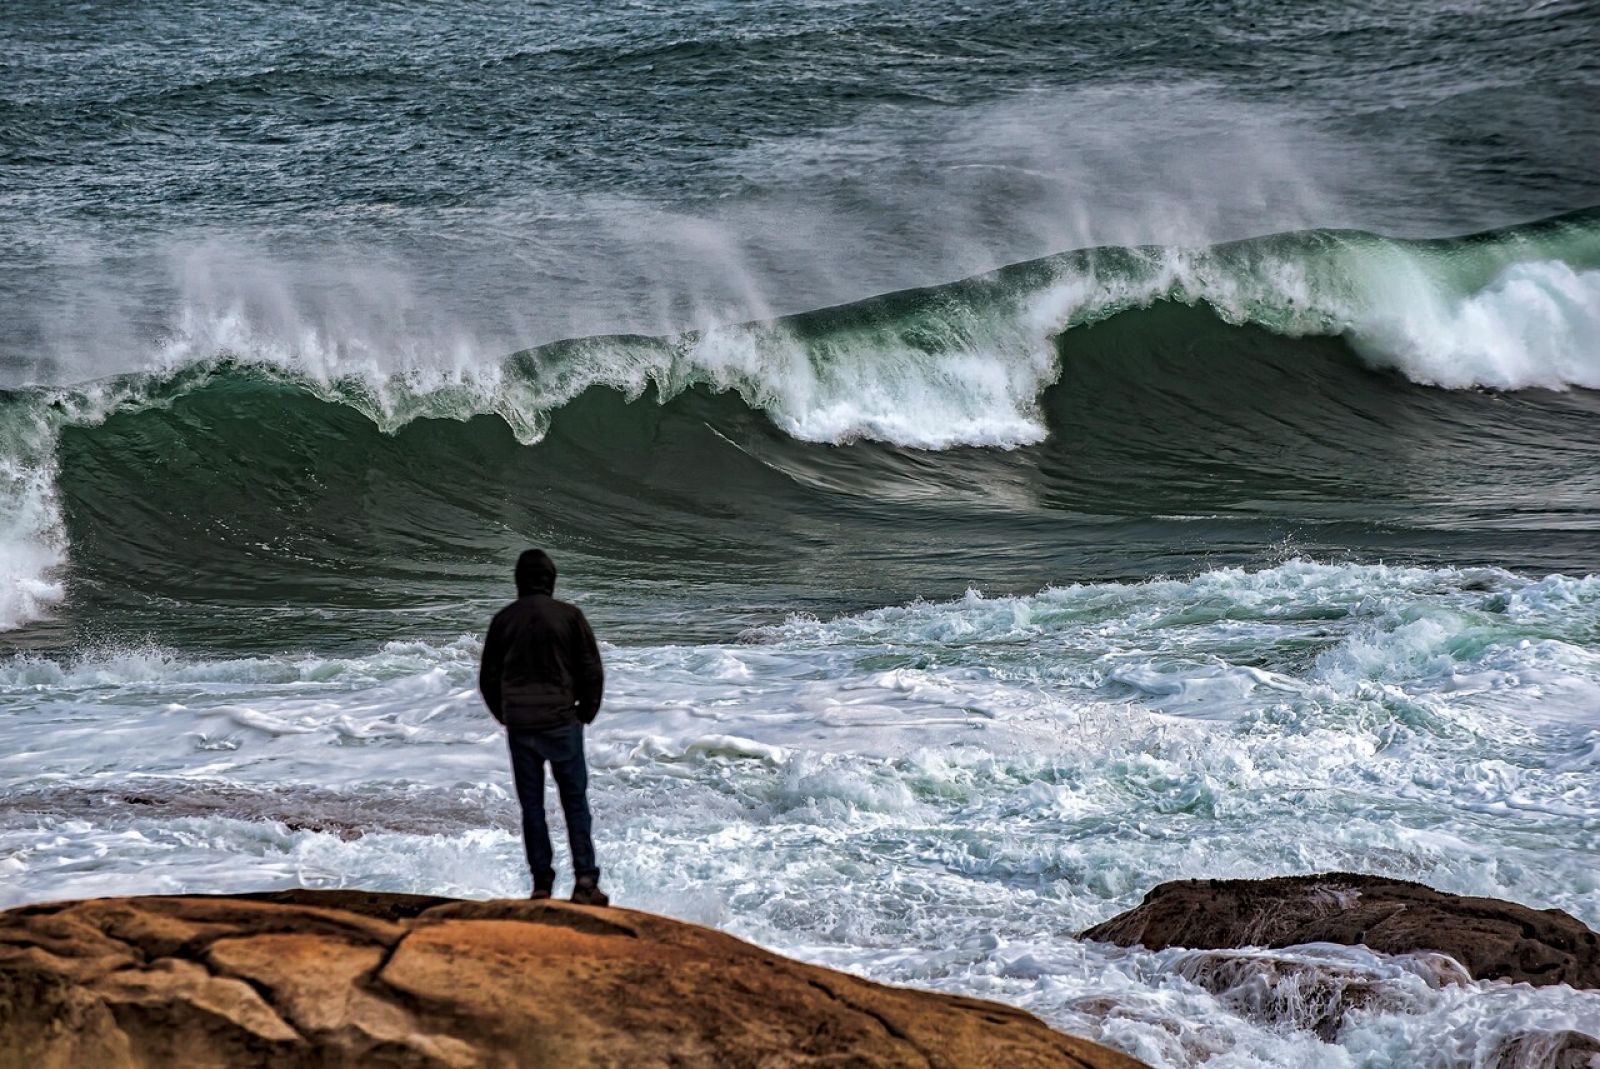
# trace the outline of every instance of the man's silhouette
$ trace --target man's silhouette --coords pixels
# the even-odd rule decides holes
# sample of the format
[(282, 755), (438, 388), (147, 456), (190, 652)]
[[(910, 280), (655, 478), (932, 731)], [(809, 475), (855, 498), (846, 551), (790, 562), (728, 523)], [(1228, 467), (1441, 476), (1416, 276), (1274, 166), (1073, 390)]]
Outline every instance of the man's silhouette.
[(553, 853), (544, 810), (544, 765), (550, 764), (565, 817), (576, 880), (571, 901), (604, 906), (610, 900), (598, 887), (599, 872), (592, 841), (582, 729), (598, 714), (603, 692), (603, 668), (594, 634), (579, 608), (553, 598), (556, 570), (550, 557), (542, 550), (530, 549), (520, 554), (514, 575), (519, 598), (496, 614), (486, 635), (479, 677), (480, 691), (491, 713), (506, 727), (516, 787), (522, 811), (525, 846), (533, 880), (533, 899), (549, 898), (554, 884)]

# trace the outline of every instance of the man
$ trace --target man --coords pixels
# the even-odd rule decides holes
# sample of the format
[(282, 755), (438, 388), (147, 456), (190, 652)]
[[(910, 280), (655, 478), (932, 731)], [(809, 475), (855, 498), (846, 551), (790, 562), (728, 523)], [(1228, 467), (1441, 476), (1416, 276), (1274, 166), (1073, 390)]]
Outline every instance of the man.
[(566, 822), (575, 876), (572, 902), (605, 906), (610, 900), (600, 889), (587, 797), (587, 771), (583, 747), (583, 728), (597, 716), (603, 691), (603, 667), (594, 634), (579, 608), (553, 598), (556, 570), (550, 557), (542, 550), (530, 549), (521, 554), (514, 570), (518, 599), (495, 614), (486, 636), (479, 678), (480, 692), (491, 713), (506, 727), (516, 788), (522, 811), (526, 854), (533, 875), (533, 899), (550, 898), (554, 882), (553, 852), (544, 810), (544, 765), (548, 763), (556, 783)]

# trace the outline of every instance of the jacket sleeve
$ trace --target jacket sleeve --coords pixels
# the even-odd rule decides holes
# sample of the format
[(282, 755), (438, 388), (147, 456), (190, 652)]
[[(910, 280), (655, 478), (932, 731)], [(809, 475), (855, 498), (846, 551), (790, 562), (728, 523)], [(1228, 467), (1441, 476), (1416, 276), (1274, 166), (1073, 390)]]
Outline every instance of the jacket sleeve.
[(505, 640), (498, 615), (491, 623), (485, 638), (478, 680), (479, 691), (487, 707), (498, 722), (504, 723), (501, 688), (505, 646)]
[(594, 720), (599, 711), (603, 695), (604, 679), (603, 666), (595, 635), (580, 609), (576, 614), (574, 640), (577, 648), (573, 650), (574, 678), (574, 691), (579, 719), (586, 724)]

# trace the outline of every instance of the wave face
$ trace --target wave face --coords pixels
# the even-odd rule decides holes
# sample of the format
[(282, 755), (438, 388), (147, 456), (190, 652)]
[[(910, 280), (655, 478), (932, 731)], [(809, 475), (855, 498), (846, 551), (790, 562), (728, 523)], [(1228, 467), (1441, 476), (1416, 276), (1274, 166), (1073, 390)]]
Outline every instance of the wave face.
[(0, 905), (84, 896), (334, 885), (486, 898), (527, 891), (503, 741), (474, 691), (483, 624), (511, 593), (509, 562), (528, 544), (548, 546), (605, 646), (608, 705), (587, 735), (601, 863), (618, 902), (717, 926), (780, 951), (878, 979), (1009, 1001), (1163, 1069), (1349, 1069), (1353, 1065), (1534, 1068), (1568, 1030), (1600, 1037), (1600, 992), (1453, 981), (1437, 959), (1317, 946), (1218, 960), (1073, 940), (1162, 881), (1357, 869), (1600, 919), (1600, 567), (1600, 66), (1600, 20), (1580, 3), (1413, 5), (1090, 4), (1027, 0), (806, 3), (246, 5), (152, 0), (133, 5), (8, 4), (0, 112)]
[(541, 438), (553, 413), (591, 387), (604, 386), (636, 398), (648, 386), (668, 400), (694, 385), (736, 392), (792, 436), (817, 443), (869, 439), (925, 450), (963, 445), (1013, 447), (1042, 439), (1037, 397), (1060, 373), (1053, 340), (1068, 331), (1162, 302), (1206, 306), (1227, 323), (1256, 325), (1288, 337), (1340, 336), (1374, 366), (1394, 369), (1415, 383), (1455, 389), (1600, 388), (1600, 361), (1594, 342), (1600, 295), (1600, 212), (1579, 212), (1537, 224), (1451, 240), (1401, 241), (1358, 232), (1307, 231), (1195, 249), (1153, 246), (1097, 248), (1030, 261), (951, 284), (902, 292), (793, 316), (660, 337), (596, 336), (546, 345), (503, 360), (394, 368), (373, 353), (348, 353), (335, 335), (267, 329), (245, 313), (184, 314), (156, 360), (162, 371), (127, 388), (164, 393), (224, 355), (241, 364), (276, 371), (333, 400), (353, 405), (387, 430), (419, 417), (491, 413), (501, 416), (524, 442)]
[[(664, 337), (602, 336), (555, 343), (455, 373), (348, 374), (318, 338), (296, 345), (258, 338), (236, 320), (190, 327), (162, 355), (175, 370), (122, 376), (81, 387), (11, 391), (0, 404), (6, 501), (4, 627), (46, 618), (72, 588), (105, 609), (173, 599), (254, 611), (264, 604), (361, 610), (452, 601), (479, 561), (531, 536), (574, 551), (597, 572), (634, 577), (659, 564), (762, 567), (771, 581), (799, 583), (790, 538), (806, 516), (837, 527), (835, 551), (866, 576), (862, 561), (909, 524), (948, 561), (971, 552), (952, 584), (1003, 576), (1020, 587), (1059, 576), (1059, 562), (1113, 537), (1124, 551), (1095, 550), (1096, 566), (1131, 576), (1180, 565), (1184, 557), (1295, 537), (1315, 546), (1570, 568), (1598, 488), (1592, 388), (1600, 388), (1600, 217), (1584, 214), (1458, 240), (1410, 242), (1336, 231), (1291, 234), (1203, 249), (1111, 248), (1054, 256), (959, 282), (789, 317)], [(905, 595), (912, 577), (892, 569), (862, 596)]]

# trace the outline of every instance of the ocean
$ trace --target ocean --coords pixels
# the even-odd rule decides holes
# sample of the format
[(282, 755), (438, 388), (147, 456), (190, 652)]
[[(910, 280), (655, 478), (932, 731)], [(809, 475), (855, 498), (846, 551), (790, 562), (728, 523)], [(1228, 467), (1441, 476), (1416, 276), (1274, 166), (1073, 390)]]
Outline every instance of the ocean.
[(1567, 911), (1600, 928), (1600, 9), (1585, 3), (1362, 4), (851, 2), (220, 4), (206, 0), (67, 6), (23, 1), (0, 12), (0, 905), (99, 895), (341, 886), (484, 897), (527, 893), (504, 741), (474, 692), (480, 637), (525, 546), (545, 546), (603, 642), (609, 697), (589, 736), (597, 844), (613, 897), (872, 978), (1004, 1000), (1160, 1067), (1491, 1067), (1506, 1038), (1530, 1030), (1600, 1032), (1600, 993), (1490, 983), (1440, 985), (1424, 963), (1344, 947), (1278, 952), (1369, 987), (1337, 1030), (1320, 1027), (1328, 993), (1290, 978), (1213, 993), (1191, 981), (1184, 951), (1124, 950), (1073, 938), (1166, 880), (1355, 870)]

